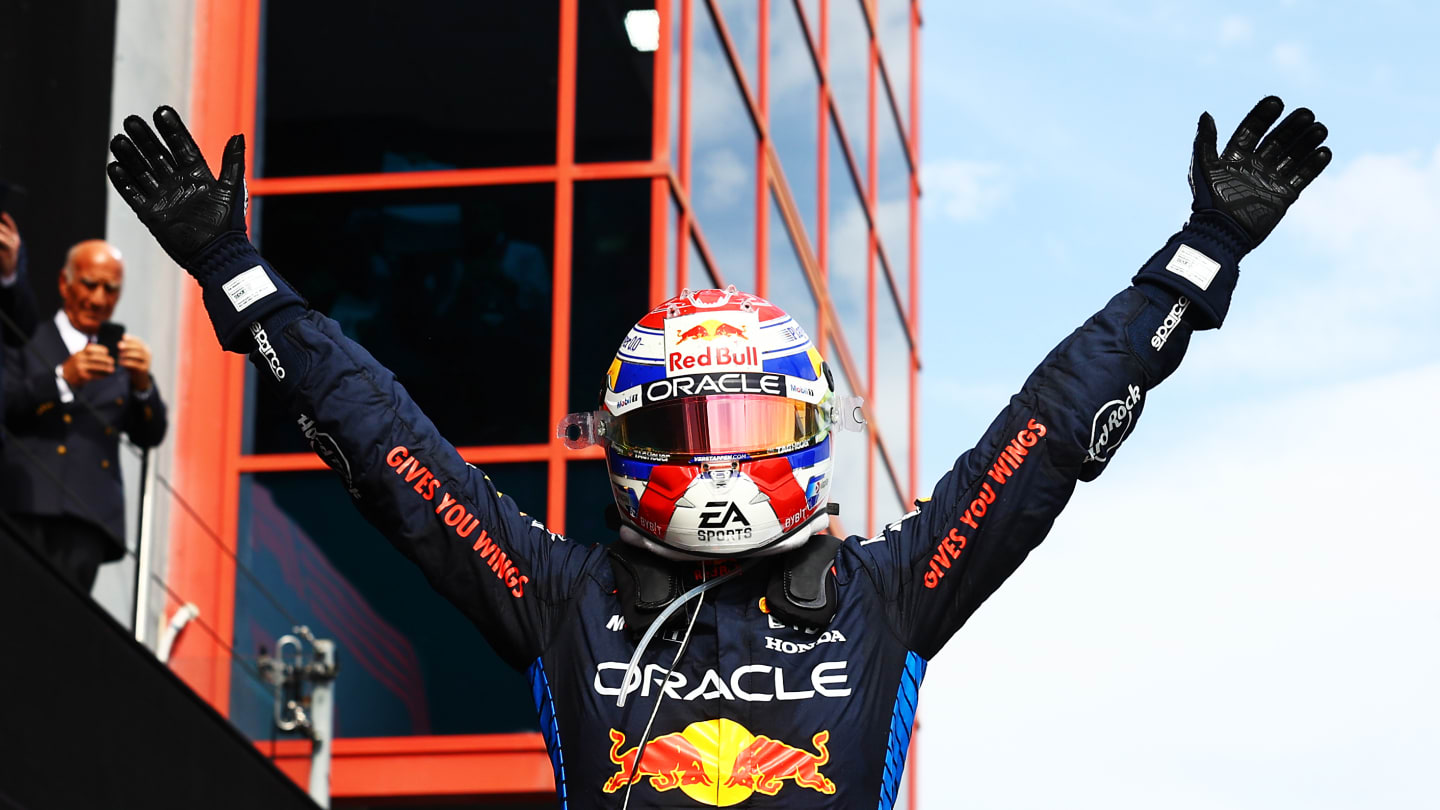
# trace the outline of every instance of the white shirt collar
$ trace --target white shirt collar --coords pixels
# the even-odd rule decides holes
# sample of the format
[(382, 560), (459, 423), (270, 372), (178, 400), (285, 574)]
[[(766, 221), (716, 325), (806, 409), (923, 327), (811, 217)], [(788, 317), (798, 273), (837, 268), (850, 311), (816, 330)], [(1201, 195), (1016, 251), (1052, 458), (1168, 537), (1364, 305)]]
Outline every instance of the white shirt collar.
[(73, 326), (62, 307), (55, 315), (54, 320), (63, 343), (71, 355), (80, 352), (90, 341), (90, 337)]

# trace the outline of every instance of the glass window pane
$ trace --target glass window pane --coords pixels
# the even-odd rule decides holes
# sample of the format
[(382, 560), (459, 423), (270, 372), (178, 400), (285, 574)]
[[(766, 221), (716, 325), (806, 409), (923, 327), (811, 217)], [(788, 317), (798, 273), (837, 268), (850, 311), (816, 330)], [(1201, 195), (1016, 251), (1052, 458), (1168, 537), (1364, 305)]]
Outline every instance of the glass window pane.
[(755, 251), (756, 131), (709, 14), (695, 14), (694, 65), (692, 72), (692, 132), (694, 159), (692, 170), (692, 203), (702, 233), (726, 283), (753, 292), (755, 273)]
[[(274, 652), (276, 638), (291, 631), (292, 620), (308, 625), (318, 637), (335, 639), (344, 670), (343, 703), (336, 715), (337, 737), (359, 737), (506, 732), (537, 728), (527, 680), (496, 657), (467, 619), (432, 589), (418, 568), (411, 567), (361, 516), (336, 477), (329, 471), (241, 475), (237, 557), (254, 578), (237, 576), (233, 644), (241, 655), (256, 655), (262, 647)], [(504, 464), (486, 471), (523, 508), (542, 509), (546, 498), (545, 464)], [(270, 696), (241, 681), (232, 683), (231, 720), (254, 739), (269, 739), (273, 708)], [(485, 683), (494, 700), (474, 701), (475, 683)]]
[[(644, 40), (633, 40), (627, 28), (627, 13), (638, 10), (654, 13), (654, 0), (587, 0), (578, 4), (575, 156), (577, 161), (645, 160), (651, 157), (654, 51), (641, 50), (648, 45)], [(645, 33), (639, 27), (644, 16), (636, 17), (637, 34)]]
[(607, 526), (607, 510), (615, 504), (605, 462), (596, 460), (572, 461), (566, 463), (566, 474), (567, 486), (565, 535), (575, 541), (585, 544), (609, 544), (617, 539), (617, 532)]
[(769, 231), (768, 299), (786, 311), (806, 332), (814, 340), (818, 339), (818, 310), (815, 298), (802, 268), (801, 261), (781, 215), (778, 202), (772, 198)]
[[(903, 491), (909, 492), (908, 480), (910, 451), (909, 442), (911, 346), (898, 310), (886, 295), (880, 295), (877, 299), (875, 386), (872, 390), (874, 401), (872, 409), (897, 479)], [(877, 504), (885, 502), (877, 498)]]
[[(829, 33), (828, 68), (832, 88), (843, 124), (845, 136), (853, 151), (855, 162), (862, 173), (866, 171), (867, 161), (869, 32), (859, 0), (831, 0), (829, 7)], [(832, 160), (837, 159), (843, 152), (832, 152)]]
[(569, 409), (572, 413), (597, 409), (606, 373), (621, 342), (631, 328), (649, 309), (650, 179), (629, 179), (576, 183), (574, 190), (574, 226), (572, 274)]
[(662, 294), (666, 298), (672, 297), (678, 294), (679, 290), (678, 278), (678, 265), (683, 237), (678, 232), (678, 224), (680, 215), (679, 206), (673, 195), (667, 191), (666, 195), (667, 205), (667, 220), (665, 236), (665, 242), (667, 247), (666, 278)]
[(902, 119), (908, 127), (909, 112), (910, 32), (909, 28), (911, 0), (878, 0), (877, 17), (880, 44), (887, 74), (895, 94), (895, 101)]
[[(358, 341), (391, 370), (446, 437), (457, 446), (547, 442), (551, 323), (551, 272), (554, 220), (554, 187), (546, 184), (266, 197), (255, 200), (254, 229), (261, 250), (317, 310), (337, 320), (347, 335)], [(309, 452), (273, 386), (259, 386), (249, 416), (254, 453)], [(483, 365), (456, 365), (461, 354), (483, 358)], [(507, 394), (495, 397), (498, 383)]]
[(692, 238), (689, 242), (689, 254), (687, 260), (687, 277), (685, 285), (690, 289), (716, 288), (718, 284), (714, 277), (697, 244)]
[[(844, 160), (829, 161), (828, 288), (840, 323), (833, 325), (844, 334), (846, 343), (857, 366), (853, 370), (858, 388), (864, 390), (863, 377), (866, 372), (868, 352), (867, 331), (868, 273), (866, 259), (868, 247), (868, 225), (854, 180)], [(830, 146), (832, 156), (839, 154), (839, 139), (832, 127)]]
[(267, 2), (264, 11), (255, 169), (260, 176), (385, 172), (445, 168), (554, 163), (557, 113), (558, 1), (538, 0), (522, 3), (457, 3), (446, 0), (407, 0), (403, 14), (389, 3), (349, 0), (308, 0), (304, 2)]
[(758, 3), (754, 0), (717, 0), (717, 4), (740, 62), (745, 79), (752, 94), (758, 99), (759, 76), (758, 67), (759, 44), (758, 39)]
[[(833, 445), (833, 477), (829, 498), (840, 506), (839, 518), (832, 518), (832, 524), (837, 521), (844, 535), (868, 535), (869, 518), (866, 494), (866, 484), (869, 472), (868, 436), (864, 433), (838, 431), (831, 434)], [(838, 395), (853, 396), (854, 390), (842, 367), (833, 361), (838, 353), (832, 342), (827, 349), (826, 358), (830, 364)], [(868, 402), (864, 412), (869, 413)]]
[(816, 40), (816, 44), (818, 45), (820, 19), (820, 9), (819, 11), (820, 0), (801, 0), (801, 4), (808, 27), (812, 37)]
[(902, 306), (909, 307), (909, 184), (910, 178), (909, 165), (900, 136), (891, 116), (887, 114), (880, 117), (877, 123), (878, 172), (876, 217), (878, 233), (889, 260)]
[(786, 0), (776, 0), (770, 4), (770, 103), (769, 118), (771, 136), (791, 193), (801, 213), (812, 247), (817, 237), (818, 195), (817, 160), (821, 118), (818, 113), (819, 83), (811, 53), (793, 3)]

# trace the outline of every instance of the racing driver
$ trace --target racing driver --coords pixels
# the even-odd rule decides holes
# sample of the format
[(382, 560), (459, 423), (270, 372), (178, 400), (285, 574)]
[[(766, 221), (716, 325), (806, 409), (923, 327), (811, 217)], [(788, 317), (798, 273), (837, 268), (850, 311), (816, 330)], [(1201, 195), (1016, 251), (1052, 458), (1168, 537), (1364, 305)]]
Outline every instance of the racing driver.
[(301, 297), (247, 240), (243, 136), (230, 138), (215, 177), (174, 109), (159, 107), (152, 127), (132, 115), (112, 142), (111, 182), (174, 260), (197, 280), (222, 347), (251, 356), (260, 376), (279, 386), (293, 417), (334, 439), (313, 448), (342, 479), (362, 514), (477, 626), (502, 658), (528, 672), (562, 807), (891, 807), (896, 801), (925, 664), (1042, 540), (1078, 482), (1098, 477), (1134, 427), (1150, 390), (1176, 369), (1194, 331), (1221, 327), (1243, 257), (1263, 241), (1302, 191), (1330, 162), (1326, 128), (1304, 107), (1279, 120), (1284, 104), (1267, 96), (1246, 116), (1221, 152), (1210, 114), (1200, 116), (1190, 170), (1192, 215), (1117, 295), (1047, 355), (980, 438), (912, 511), (870, 538), (829, 536), (832, 430), (860, 427), (859, 403), (836, 394), (831, 373), (803, 329), (772, 303), (733, 289), (688, 291), (655, 307), (628, 333), (606, 374), (596, 411), (571, 415), (557, 427), (567, 444), (605, 446), (621, 543), (597, 545), (573, 543), (523, 513), (440, 435), (393, 375)]

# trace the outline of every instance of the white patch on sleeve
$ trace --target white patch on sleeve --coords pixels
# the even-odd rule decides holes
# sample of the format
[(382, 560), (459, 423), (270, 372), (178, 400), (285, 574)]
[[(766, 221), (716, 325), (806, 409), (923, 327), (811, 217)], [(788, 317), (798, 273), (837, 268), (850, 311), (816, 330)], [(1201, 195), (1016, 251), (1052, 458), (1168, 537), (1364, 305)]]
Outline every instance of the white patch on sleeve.
[(262, 266), (257, 265), (224, 283), (222, 288), (237, 312), (242, 311), (255, 302), (277, 291), (276, 287)]
[(1220, 264), (1199, 251), (1187, 245), (1181, 245), (1174, 256), (1166, 266), (1166, 269), (1190, 281), (1202, 290), (1207, 290), (1220, 268)]

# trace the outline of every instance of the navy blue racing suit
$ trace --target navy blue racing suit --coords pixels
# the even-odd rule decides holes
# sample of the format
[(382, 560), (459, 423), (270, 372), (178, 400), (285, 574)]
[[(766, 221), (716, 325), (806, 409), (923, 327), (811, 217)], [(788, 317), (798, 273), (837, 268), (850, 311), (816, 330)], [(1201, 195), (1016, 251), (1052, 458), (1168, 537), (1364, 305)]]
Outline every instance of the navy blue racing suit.
[[(1187, 299), (1142, 282), (1119, 293), (1047, 356), (971, 448), (912, 511), (873, 537), (849, 537), (834, 560), (839, 612), (825, 630), (807, 632), (778, 621), (762, 602), (770, 562), (748, 561), (741, 575), (705, 593), (686, 652), (669, 678), (664, 676), (679, 647), (672, 635), (648, 646), (638, 677), (624, 677), (637, 640), (626, 629), (612, 568), (603, 547), (572, 542), (525, 514), (482, 471), (466, 463), (386, 369), (327, 318), (292, 305), (251, 326), (259, 374), (281, 385), (296, 419), (334, 440), (311, 445), (341, 476), (357, 507), (480, 631), (507, 663), (528, 673), (561, 807), (619, 807), (628, 786), (631, 807), (889, 807), (895, 804), (926, 663), (1043, 539), (1078, 481), (1095, 479), (1132, 429), (1149, 391), (1175, 369), (1188, 344)], [(695, 580), (724, 571), (724, 564), (694, 564)], [(662, 691), (665, 696), (641, 753), (646, 723)]]

